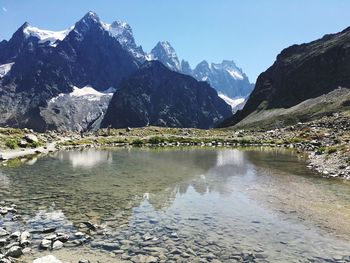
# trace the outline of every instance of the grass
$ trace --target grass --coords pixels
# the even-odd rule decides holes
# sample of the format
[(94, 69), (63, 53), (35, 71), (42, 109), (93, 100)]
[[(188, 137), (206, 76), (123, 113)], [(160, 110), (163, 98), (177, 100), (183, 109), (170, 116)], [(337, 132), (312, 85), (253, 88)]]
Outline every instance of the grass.
[(15, 149), (18, 148), (19, 141), (16, 139), (13, 138), (9, 138), (5, 140), (5, 146), (11, 149)]

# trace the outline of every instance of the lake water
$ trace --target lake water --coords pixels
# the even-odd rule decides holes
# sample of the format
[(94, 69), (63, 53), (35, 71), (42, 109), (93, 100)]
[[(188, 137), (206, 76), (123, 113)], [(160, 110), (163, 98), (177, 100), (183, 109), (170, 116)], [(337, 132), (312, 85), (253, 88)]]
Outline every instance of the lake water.
[[(151, 255), (163, 262), (237, 262), (244, 256), (247, 262), (350, 262), (350, 221), (350, 183), (320, 178), (308, 171), (304, 160), (291, 151), (264, 149), (205, 149), (201, 148), (137, 149), (118, 149), (71, 151), (63, 151), (38, 159), (34, 159), (16, 168), (1, 167), (0, 172), (0, 200), (16, 203), (22, 219), (15, 221), (0, 216), (0, 224), (8, 229), (30, 229), (33, 233), (33, 244), (39, 243), (42, 237), (40, 230), (51, 228), (68, 234), (72, 237), (63, 250), (74, 250), (73, 246), (82, 240), (73, 234), (79, 231), (92, 235), (92, 241), (86, 241), (84, 247), (92, 250), (99, 249), (112, 252), (116, 259), (121, 257), (126, 260), (133, 260), (137, 254)], [(103, 230), (93, 233), (84, 228), (83, 221), (89, 221), (101, 226)]]

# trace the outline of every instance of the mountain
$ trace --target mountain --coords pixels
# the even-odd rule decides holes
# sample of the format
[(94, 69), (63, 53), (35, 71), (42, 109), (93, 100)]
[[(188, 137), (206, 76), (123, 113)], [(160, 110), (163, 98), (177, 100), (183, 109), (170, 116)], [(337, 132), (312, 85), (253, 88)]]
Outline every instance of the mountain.
[(174, 71), (181, 72), (181, 65), (174, 49), (170, 44), (169, 42), (165, 41), (161, 42), (158, 42), (156, 46), (152, 49), (149, 55), (148, 60), (157, 60), (161, 62), (170, 69)]
[[(26, 22), (14, 33), (10, 40), (0, 41), (0, 125), (4, 126), (32, 128), (37, 131), (44, 131), (49, 129), (66, 130), (87, 130), (99, 128), (112, 98), (113, 92), (121, 87), (132, 76), (138, 71), (142, 64), (149, 60), (160, 60), (170, 69), (180, 72), (187, 67), (189, 73), (193, 71), (185, 61), (179, 62), (175, 51), (168, 42), (159, 42), (150, 54), (145, 53), (142, 48), (136, 44), (131, 27), (127, 23), (118, 21), (109, 24), (102, 22), (95, 12), (89, 12), (73, 26), (61, 31), (54, 31), (39, 29)], [(180, 83), (190, 83), (188, 88), (178, 85), (178, 89), (188, 93), (182, 96), (177, 91), (176, 95), (188, 101), (192, 100), (188, 96), (192, 95), (209, 104), (205, 106), (196, 102), (191, 107), (192, 114), (188, 113), (187, 119), (183, 117), (177, 119), (180, 109), (184, 109), (181, 103), (176, 102), (179, 109), (171, 108), (171, 116), (175, 116), (173, 121), (166, 119), (163, 113), (155, 113), (164, 121), (158, 120), (159, 125), (202, 127), (210, 127), (223, 118), (228, 116), (225, 112), (222, 100), (205, 84), (195, 84), (194, 79), (185, 80)], [(198, 91), (197, 87), (203, 87), (203, 95), (200, 96), (191, 89)], [(156, 102), (160, 102), (163, 95), (155, 96), (153, 93), (152, 97), (157, 97)], [(169, 80), (172, 90), (177, 87), (173, 81)], [(167, 72), (158, 70), (170, 77), (178, 78)], [(167, 101), (169, 108), (173, 101)], [(209, 108), (213, 113), (204, 112)], [(165, 86), (165, 79), (161, 80)], [(145, 109), (138, 108), (141, 112)], [(152, 119), (152, 124), (157, 122)], [(153, 107), (161, 107), (160, 104)]]
[(255, 86), (250, 83), (248, 77), (243, 72), (241, 68), (237, 67), (233, 61), (223, 60), (222, 63), (212, 63), (210, 64), (205, 60), (200, 63), (193, 69), (192, 69), (187, 61), (183, 60), (180, 62), (178, 57), (174, 49), (169, 42), (166, 41), (162, 42), (158, 42), (147, 57), (148, 60), (158, 60), (170, 69), (193, 77), (200, 81), (206, 81), (215, 89), (220, 93), (231, 99), (242, 98), (247, 98)]
[[(142, 51), (142, 47), (137, 47), (134, 41), (130, 36), (131, 30), (124, 23), (115, 22), (110, 25), (103, 23), (95, 13), (89, 12), (71, 28), (65, 31), (57, 32), (37, 29), (26, 23), (17, 30), (9, 41), (2, 41), (0, 47), (0, 125), (7, 125), (15, 127), (26, 127), (41, 131), (60, 128), (52, 125), (51, 119), (62, 117), (55, 123), (67, 123), (72, 116), (70, 112), (61, 116), (49, 116), (47, 109), (51, 100), (56, 97), (74, 92), (74, 87), (84, 87), (89, 86), (96, 90), (101, 92), (111, 88), (115, 89), (120, 85), (121, 81), (127, 78), (138, 69), (142, 62), (137, 54)], [(91, 110), (95, 110), (87, 98), (85, 102), (80, 106), (89, 105)], [(86, 123), (82, 129), (87, 129), (91, 124)], [(63, 129), (73, 129), (69, 126), (65, 127), (59, 126)], [(107, 108), (109, 100), (105, 100), (106, 105), (102, 108)], [(101, 111), (98, 107), (96, 114)]]
[(250, 96), (242, 111), (237, 112), (233, 117), (225, 121), (221, 126), (229, 126), (233, 125), (248, 126), (262, 125), (266, 127), (293, 123), (308, 120), (349, 108), (350, 69), (350, 27), (341, 32), (336, 34), (327, 35), (320, 39), (306, 44), (294, 45), (285, 49), (278, 55), (276, 60), (273, 65), (259, 76), (254, 90)]
[(215, 87), (218, 92), (223, 94), (231, 98), (240, 97), (248, 97), (252, 90), (254, 86), (250, 83), (248, 77), (243, 73), (242, 69), (237, 67), (234, 61), (223, 60), (222, 63), (211, 63), (210, 65), (205, 61), (199, 63), (193, 71), (193, 76), (197, 79), (206, 80), (211, 86)]
[(126, 127), (137, 127), (150, 125), (172, 127), (186, 127), (209, 128), (214, 126), (225, 118), (231, 115), (231, 109), (222, 99), (218, 97), (217, 92), (205, 82), (199, 82), (189, 76), (175, 72), (170, 70), (161, 63), (157, 61), (148, 61), (134, 74), (125, 82), (121, 86), (114, 94), (101, 125), (103, 127), (107, 127), (110, 125), (115, 128)]

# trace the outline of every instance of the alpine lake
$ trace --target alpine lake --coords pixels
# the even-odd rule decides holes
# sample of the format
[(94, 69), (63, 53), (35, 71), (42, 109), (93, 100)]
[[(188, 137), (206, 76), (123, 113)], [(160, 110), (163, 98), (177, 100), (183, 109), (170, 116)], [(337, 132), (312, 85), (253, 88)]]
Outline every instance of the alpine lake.
[[(31, 234), (31, 253), (21, 257), (19, 262), (29, 262), (44, 255), (53, 254), (64, 262), (78, 262), (83, 258), (96, 262), (320, 262), (350, 262), (350, 182), (326, 179), (313, 173), (306, 168), (306, 159), (291, 150), (260, 148), (173, 148), (114, 148), (61, 151), (42, 157), (33, 159), (17, 167), (0, 167), (0, 201), (4, 204), (16, 204), (18, 220), (13, 220), (10, 215), (0, 215), (0, 225), (9, 231), (28, 230)], [(40, 244), (48, 232), (63, 233), (70, 237), (61, 249), (51, 251), (40, 249)]]

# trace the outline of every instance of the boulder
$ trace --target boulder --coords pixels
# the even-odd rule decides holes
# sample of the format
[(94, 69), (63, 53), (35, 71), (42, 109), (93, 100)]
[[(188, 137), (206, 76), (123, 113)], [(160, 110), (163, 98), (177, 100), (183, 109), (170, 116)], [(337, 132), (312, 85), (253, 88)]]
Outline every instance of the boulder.
[(39, 141), (36, 135), (32, 134), (26, 134), (24, 137), (25, 140), (30, 143), (37, 143)]
[(18, 258), (23, 254), (22, 249), (21, 247), (17, 246), (13, 246), (6, 252), (5, 256), (8, 257)]

